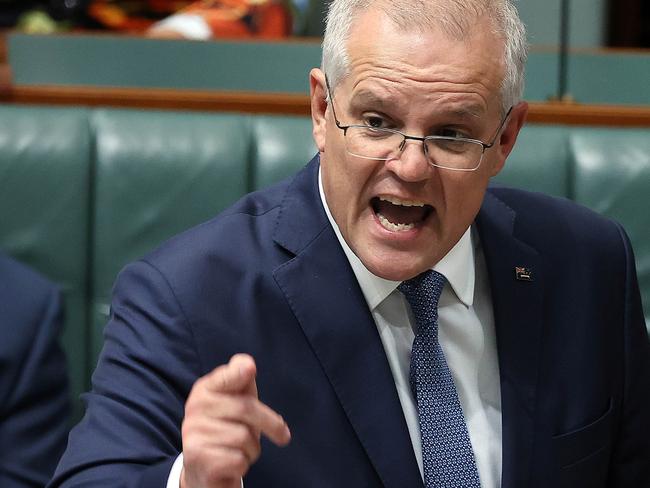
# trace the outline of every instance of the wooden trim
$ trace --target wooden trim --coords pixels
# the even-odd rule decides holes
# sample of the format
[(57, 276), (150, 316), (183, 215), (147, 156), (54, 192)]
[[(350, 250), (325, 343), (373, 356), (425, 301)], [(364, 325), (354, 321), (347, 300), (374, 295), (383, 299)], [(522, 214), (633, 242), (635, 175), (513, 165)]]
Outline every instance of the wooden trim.
[[(19, 104), (41, 104), (122, 107), (154, 109), (217, 111), (303, 115), (310, 115), (309, 95), (300, 94), (178, 90), (100, 87), (40, 86), (5, 86), (0, 91), (0, 102)], [(550, 102), (531, 102), (528, 119), (531, 123), (604, 126), (650, 127), (650, 106), (591, 105), (572, 103)]]
[(531, 123), (601, 126), (650, 127), (650, 106), (593, 105), (589, 104), (546, 102), (531, 102), (527, 121)]
[(258, 113), (273, 113), (306, 115), (310, 113), (309, 95), (280, 93), (268, 93), (158, 89), (99, 87), (43, 86), (14, 86), (7, 89), (5, 94), (0, 93), (0, 101), (14, 103), (98, 106), (170, 109), (177, 110), (230, 111)]
[(250, 112), (300, 114), (304, 115), (309, 113), (308, 96), (302, 95), (235, 92), (178, 90), (166, 89), (152, 89), (42, 86), (13, 86), (4, 94), (0, 94), (0, 100), (8, 103), (97, 106), (170, 109), (176, 110), (233, 111)]

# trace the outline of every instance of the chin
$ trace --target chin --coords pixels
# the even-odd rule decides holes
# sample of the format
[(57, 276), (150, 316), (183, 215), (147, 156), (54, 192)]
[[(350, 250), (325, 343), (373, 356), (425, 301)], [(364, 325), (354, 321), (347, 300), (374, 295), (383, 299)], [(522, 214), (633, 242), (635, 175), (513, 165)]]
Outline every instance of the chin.
[(370, 272), (379, 277), (392, 281), (402, 281), (410, 279), (431, 268), (431, 267), (416, 258), (411, 258), (400, 256), (398, 257), (388, 257), (384, 260), (365, 260), (361, 258), (362, 262)]

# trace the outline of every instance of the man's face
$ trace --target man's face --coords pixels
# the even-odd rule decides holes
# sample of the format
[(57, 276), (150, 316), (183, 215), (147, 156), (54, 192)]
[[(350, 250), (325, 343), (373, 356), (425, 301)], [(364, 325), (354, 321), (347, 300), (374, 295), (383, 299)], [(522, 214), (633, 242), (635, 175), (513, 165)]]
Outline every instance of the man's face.
[[(376, 275), (391, 280), (409, 279), (435, 265), (455, 244), (473, 221), (480, 207), (489, 178), (499, 172), (511, 148), (527, 111), (524, 103), (516, 107), (494, 147), (485, 152), (480, 166), (475, 172), (452, 171), (431, 166), (424, 155), (422, 142), (409, 140), (398, 157), (384, 161), (365, 159), (347, 153), (343, 131), (336, 127), (331, 107), (322, 102), (326, 92), (324, 76), (320, 70), (312, 70), (311, 78), (314, 136), (320, 152), (323, 186), (327, 203), (348, 245), (370, 271)], [(351, 73), (334, 89), (332, 102), (341, 125), (359, 124), (392, 128), (413, 136), (440, 135), (462, 136), (489, 142), (501, 122), (500, 84), (503, 77), (503, 43), (492, 34), (488, 23), (478, 23), (472, 31), (471, 37), (462, 41), (451, 39), (440, 31), (402, 31), (380, 11), (370, 9), (361, 15), (353, 26), (347, 46)]]

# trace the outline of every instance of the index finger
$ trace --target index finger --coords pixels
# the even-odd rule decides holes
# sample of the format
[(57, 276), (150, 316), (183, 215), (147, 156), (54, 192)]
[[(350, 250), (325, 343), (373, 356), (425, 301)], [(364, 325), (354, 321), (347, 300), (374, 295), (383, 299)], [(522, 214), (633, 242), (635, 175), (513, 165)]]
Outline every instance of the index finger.
[(281, 415), (276, 412), (264, 403), (257, 401), (255, 419), (251, 419), (251, 424), (256, 428), (275, 444), (279, 446), (284, 446), (288, 444), (291, 438), (290, 430), (287, 424)]

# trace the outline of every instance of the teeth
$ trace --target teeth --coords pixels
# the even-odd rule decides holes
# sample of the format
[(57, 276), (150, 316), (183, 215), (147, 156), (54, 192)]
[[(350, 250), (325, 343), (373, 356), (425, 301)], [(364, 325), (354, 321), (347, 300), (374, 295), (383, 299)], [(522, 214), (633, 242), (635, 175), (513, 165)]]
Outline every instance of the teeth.
[(391, 222), (385, 217), (381, 214), (377, 214), (378, 219), (382, 226), (388, 230), (395, 232), (407, 231), (413, 229), (416, 225), (412, 223), (408, 224), (401, 224), (403, 223), (396, 224)]
[(385, 201), (395, 205), (419, 207), (424, 207), (425, 203), (416, 201), (408, 200), (403, 200), (396, 197), (379, 197), (380, 201)]

